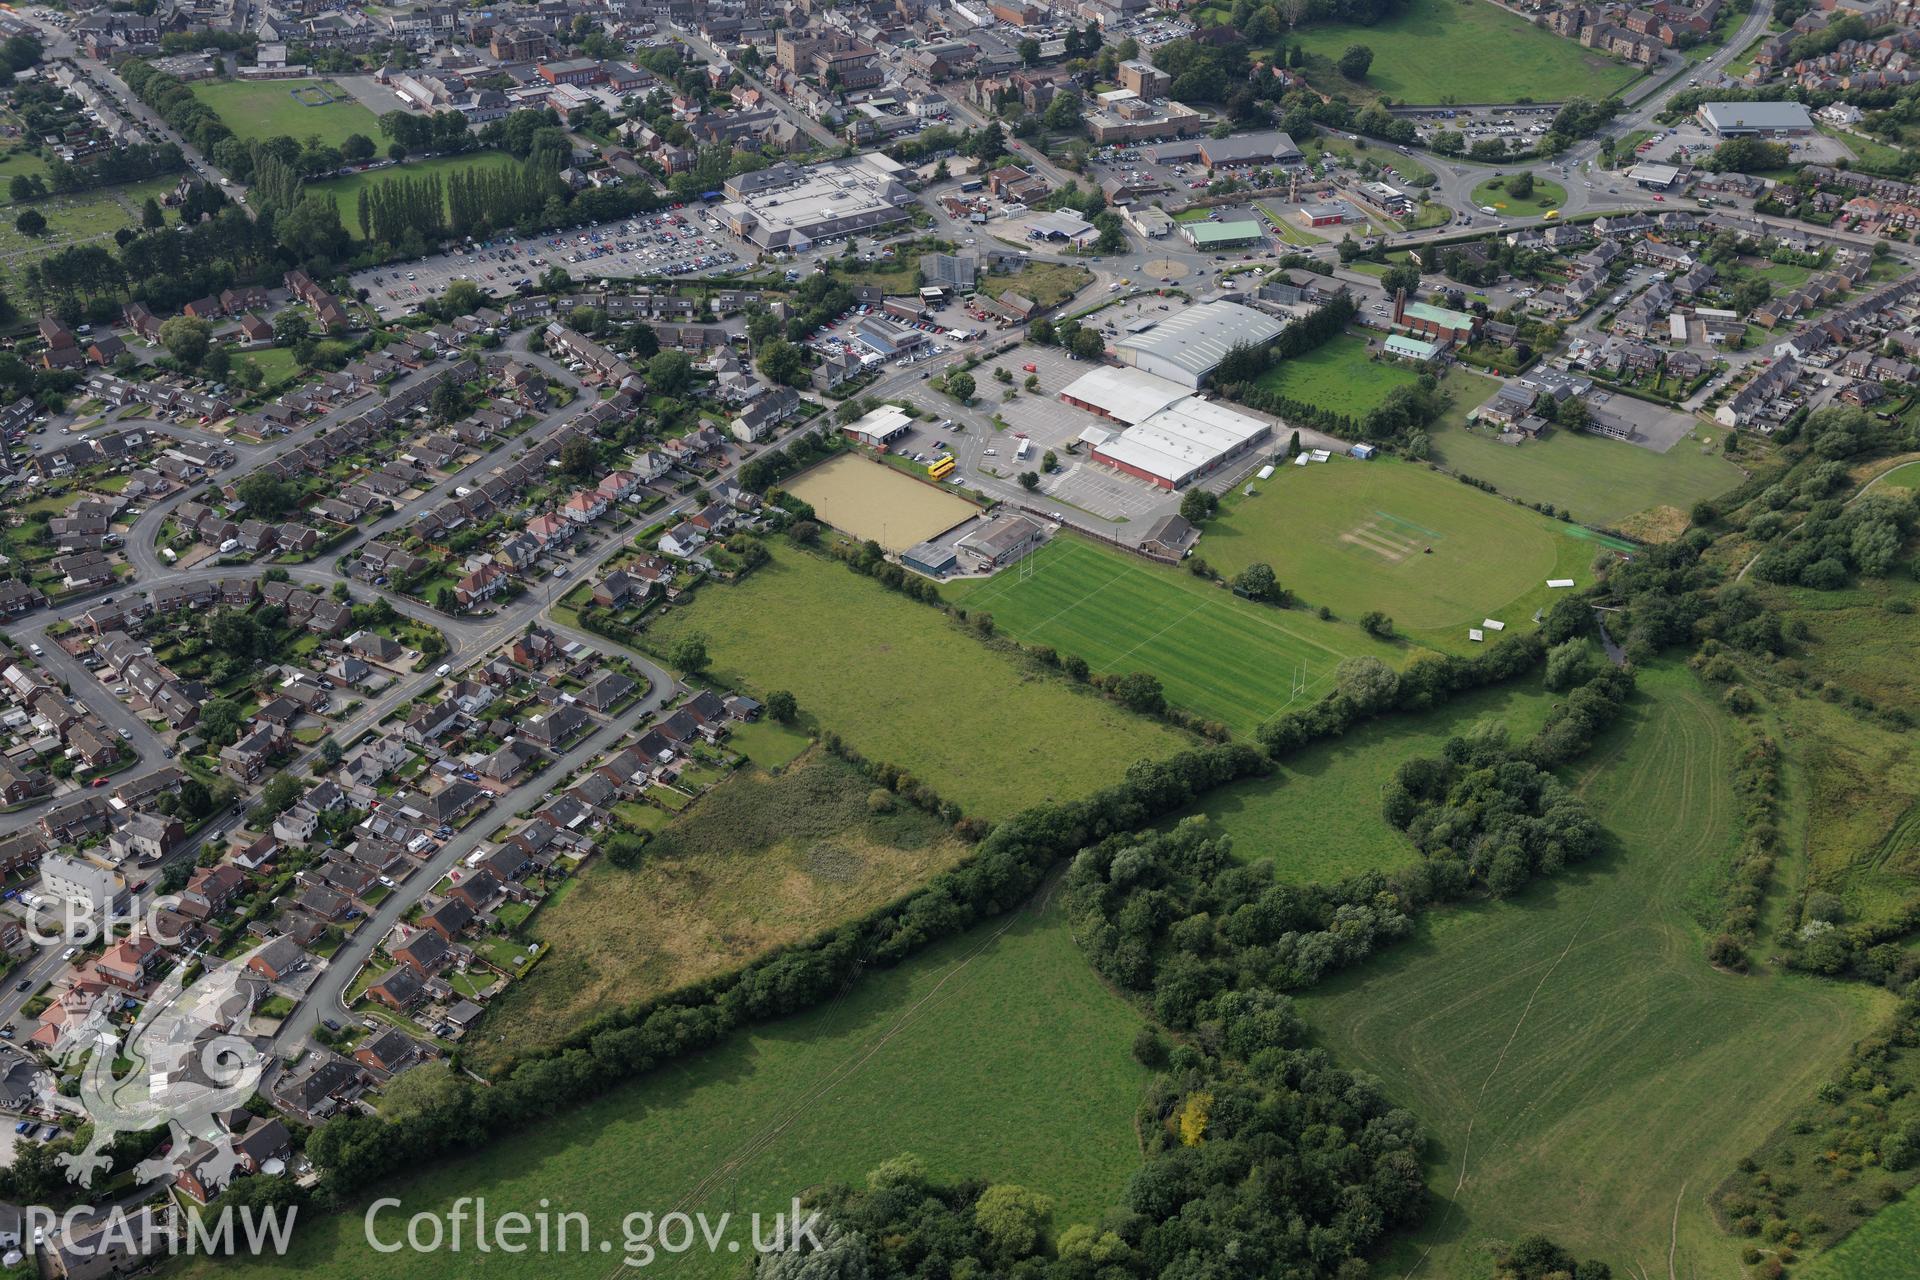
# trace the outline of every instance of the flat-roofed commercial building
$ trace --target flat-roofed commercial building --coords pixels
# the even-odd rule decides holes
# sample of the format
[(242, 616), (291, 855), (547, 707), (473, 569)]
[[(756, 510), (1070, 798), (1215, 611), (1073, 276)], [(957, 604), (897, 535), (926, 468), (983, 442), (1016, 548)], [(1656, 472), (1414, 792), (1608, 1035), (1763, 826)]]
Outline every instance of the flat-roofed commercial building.
[(802, 168), (786, 162), (728, 179), (724, 188), (728, 201), (721, 210), (729, 229), (762, 249), (772, 251), (803, 251), (820, 242), (839, 239), (910, 219), (916, 200), (899, 178), (905, 169), (884, 155), (869, 153)]
[(1128, 425), (1142, 421), (1192, 393), (1191, 388), (1133, 369), (1101, 366), (1075, 380), (1058, 393), (1059, 399), (1089, 412)]
[(1199, 131), (1209, 126), (1210, 116), (1174, 100), (1148, 101), (1133, 91), (1122, 89), (1097, 95), (1095, 106), (1086, 111), (1084, 118), (1091, 138), (1096, 145), (1130, 141), (1161, 140)]
[(1197, 396), (1187, 396), (1089, 451), (1092, 458), (1166, 490), (1176, 489), (1216, 471), (1271, 437), (1271, 424)]
[(1702, 103), (1697, 111), (1697, 117), (1702, 125), (1720, 137), (1805, 134), (1813, 131), (1814, 125), (1807, 108), (1800, 103), (1786, 101), (1774, 102), (1750, 101), (1746, 102)]
[(1263, 346), (1277, 338), (1286, 326), (1281, 320), (1233, 302), (1218, 301), (1184, 310), (1147, 329), (1121, 337), (1113, 345), (1113, 354), (1121, 363), (1196, 390), (1235, 346)]
[(1058, 393), (1060, 400), (1124, 425), (1123, 431), (1090, 428), (1080, 436), (1091, 459), (1166, 489), (1174, 489), (1219, 469), (1271, 436), (1270, 424), (1194, 394), (1186, 385), (1134, 369), (1106, 367), (1085, 374)]

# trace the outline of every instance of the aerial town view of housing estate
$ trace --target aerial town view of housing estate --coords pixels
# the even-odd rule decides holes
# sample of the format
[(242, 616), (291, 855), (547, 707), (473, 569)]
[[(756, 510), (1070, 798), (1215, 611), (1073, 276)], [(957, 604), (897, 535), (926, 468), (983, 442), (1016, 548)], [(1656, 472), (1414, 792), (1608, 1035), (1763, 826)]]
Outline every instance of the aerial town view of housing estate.
[(479, 6), (343, 0), (30, 0), (0, 17), (0, 995), (0, 1278), (639, 1280), (1909, 1280), (1920, 1275), (1920, 161), (1920, 4), (1881, 0), (518, 0)]

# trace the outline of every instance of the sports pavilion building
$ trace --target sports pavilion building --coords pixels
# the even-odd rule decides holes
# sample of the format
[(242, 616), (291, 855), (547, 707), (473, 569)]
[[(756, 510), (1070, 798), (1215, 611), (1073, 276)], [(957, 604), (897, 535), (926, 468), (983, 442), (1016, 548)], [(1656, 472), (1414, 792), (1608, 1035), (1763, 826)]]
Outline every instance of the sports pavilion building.
[(1268, 423), (1198, 395), (1185, 385), (1131, 368), (1100, 367), (1076, 380), (1058, 393), (1061, 400), (1122, 425), (1121, 431), (1092, 426), (1080, 436), (1093, 460), (1164, 489), (1173, 490), (1213, 473), (1249, 452), (1272, 434)]
[(1131, 330), (1112, 344), (1112, 354), (1123, 364), (1180, 384), (1190, 391), (1198, 390), (1202, 383), (1236, 346), (1263, 346), (1274, 341), (1286, 327), (1282, 320), (1231, 301), (1217, 301), (1179, 311), (1169, 319)]

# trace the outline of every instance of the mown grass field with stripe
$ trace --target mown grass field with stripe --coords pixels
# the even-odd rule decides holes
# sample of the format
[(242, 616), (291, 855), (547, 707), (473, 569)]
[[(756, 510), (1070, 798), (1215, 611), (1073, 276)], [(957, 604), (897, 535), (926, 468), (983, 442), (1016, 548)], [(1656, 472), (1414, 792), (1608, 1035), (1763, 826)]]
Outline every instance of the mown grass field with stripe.
[(990, 579), (954, 585), (947, 594), (971, 610), (992, 613), (997, 630), (1029, 645), (1050, 645), (1064, 655), (1080, 655), (1098, 673), (1150, 672), (1159, 678), (1170, 702), (1244, 733), (1293, 704), (1312, 702), (1330, 689), (1334, 668), (1344, 656), (1367, 653), (1399, 666), (1405, 651), (1370, 638), (1352, 622), (1324, 622), (1310, 613), (1251, 603), (1182, 570), (1159, 566), (1073, 537), (1063, 537)]

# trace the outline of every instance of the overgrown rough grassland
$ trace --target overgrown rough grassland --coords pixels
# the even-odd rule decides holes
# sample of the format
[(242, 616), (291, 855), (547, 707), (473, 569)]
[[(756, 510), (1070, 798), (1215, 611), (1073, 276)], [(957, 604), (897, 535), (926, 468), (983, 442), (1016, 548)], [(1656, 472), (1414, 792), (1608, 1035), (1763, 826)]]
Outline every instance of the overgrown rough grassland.
[(1914, 596), (1911, 581), (1873, 579), (1846, 590), (1827, 592), (1752, 582), (1768, 607), (1788, 621), (1804, 621), (1809, 635), (1793, 658), (1799, 666), (1767, 679), (1785, 727), (1778, 736), (1793, 770), (1799, 799), (1794, 809), (1806, 818), (1800, 837), (1803, 887), (1840, 895), (1853, 919), (1873, 919), (1893, 910), (1920, 891), (1920, 767), (1912, 733), (1893, 730), (1866, 711), (1845, 704), (1857, 695), (1881, 707), (1915, 708), (1920, 702), (1920, 615), (1888, 612), (1886, 602)]
[(1366, 463), (1338, 457), (1327, 463), (1282, 467), (1249, 498), (1232, 494), (1207, 529), (1197, 552), (1229, 576), (1254, 561), (1264, 561), (1310, 606), (1327, 605), (1345, 621), (1379, 609), (1420, 642), (1455, 653), (1475, 649), (1466, 632), (1489, 616), (1515, 626), (1529, 625), (1533, 611), (1551, 601), (1545, 580), (1562, 576), (1584, 583), (1597, 546), (1570, 536), (1569, 527), (1418, 465), (1379, 457)]
[(1920, 809), (1913, 800), (1920, 792), (1920, 760), (1915, 757), (1912, 733), (1896, 733), (1852, 711), (1808, 696), (1784, 703), (1780, 712), (1790, 727), (1782, 744), (1804, 791), (1805, 886), (1840, 895), (1851, 919), (1869, 920), (1888, 914), (1920, 891)]
[(1544, 1229), (1580, 1256), (1599, 1256), (1619, 1274), (1665, 1274), (1671, 1248), (1678, 1276), (1731, 1274), (1730, 1242), (1709, 1216), (1704, 1197), (1889, 1008), (1885, 994), (1770, 972), (1741, 976), (1715, 971), (1703, 958), (1703, 932), (1690, 913), (1704, 884), (1718, 884), (1737, 838), (1737, 807), (1729, 785), (1735, 743), (1714, 698), (1680, 668), (1643, 670), (1638, 705), (1584, 760), (1579, 785), (1614, 838), (1611, 852), (1510, 902), (1430, 913), (1411, 942), (1303, 997), (1305, 1015), (1342, 1062), (1371, 1072), (1434, 1133), (1428, 1176), (1436, 1200), (1423, 1230), (1396, 1248), (1386, 1270), (1438, 1278), (1473, 1274), (1482, 1243)]
[(1009, 275), (988, 275), (982, 279), (981, 288), (996, 298), (1009, 291), (1017, 293), (1045, 308), (1060, 305), (1084, 288), (1092, 281), (1092, 274), (1086, 267), (1070, 264), (1034, 262)]
[(1309, 704), (1331, 690), (1334, 669), (1343, 657), (1365, 653), (1399, 665), (1403, 651), (1369, 637), (1354, 623), (1325, 622), (1306, 610), (1284, 610), (1243, 600), (1180, 569), (1161, 566), (1075, 538), (1056, 539), (1025, 562), (988, 579), (953, 584), (948, 590), (958, 604), (992, 614), (997, 629), (1025, 644), (1053, 646), (1061, 655), (1078, 655), (1101, 673), (1152, 672), (1173, 703), (1244, 733), (1292, 706)]
[(692, 606), (671, 611), (649, 633), (663, 653), (685, 634), (706, 636), (715, 682), (756, 691), (791, 690), (812, 722), (838, 733), (868, 758), (900, 765), (970, 813), (997, 819), (1035, 803), (1084, 795), (1115, 782), (1136, 759), (1171, 755), (1188, 745), (1185, 736), (1067, 685), (1063, 678), (1035, 673), (1016, 658), (991, 651), (936, 610), (911, 601), (823, 557), (780, 546), (772, 562), (738, 584), (701, 587)]
[(1400, 11), (1374, 25), (1342, 24), (1316, 25), (1300, 29), (1295, 40), (1311, 53), (1336, 61), (1350, 44), (1366, 44), (1375, 54), (1364, 85), (1357, 86), (1332, 74), (1324, 88), (1370, 91), (1404, 102), (1435, 104), (1447, 102), (1511, 102), (1528, 97), (1541, 101), (1563, 101), (1573, 96), (1605, 97), (1634, 82), (1640, 71), (1533, 25), (1518, 15), (1479, 0), (1410, 0)]
[(1326, 409), (1360, 419), (1380, 405), (1396, 387), (1416, 384), (1419, 375), (1412, 367), (1392, 361), (1370, 360), (1366, 338), (1343, 334), (1304, 355), (1284, 360), (1258, 378), (1257, 386)]
[[(489, 1217), (551, 1201), (553, 1210), (579, 1210), (617, 1243), (614, 1254), (546, 1254), (530, 1272), (528, 1258), (460, 1252), (374, 1254), (363, 1242), (364, 1205), (302, 1225), (288, 1257), (268, 1262), (195, 1263), (185, 1274), (224, 1280), (300, 1275), (382, 1280), (463, 1280), (478, 1277), (608, 1280), (616, 1274), (620, 1219), (637, 1210), (771, 1215), (807, 1188), (833, 1181), (861, 1182), (867, 1170), (900, 1152), (913, 1151), (942, 1180), (977, 1178), (1025, 1185), (1056, 1198), (1055, 1227), (1093, 1220), (1115, 1202), (1140, 1157), (1131, 1119), (1148, 1075), (1129, 1054), (1138, 1016), (1100, 984), (1079, 955), (1060, 912), (1029, 907), (892, 969), (867, 972), (840, 1002), (745, 1036), (584, 1107), (505, 1136), (471, 1159), (443, 1161), (374, 1193), (399, 1197), (404, 1207), (378, 1219), (377, 1230), (391, 1240), (414, 1211), (446, 1213), (457, 1196), (485, 1196)], [(724, 1253), (659, 1259), (645, 1274), (735, 1280), (743, 1259)]]
[(626, 871), (599, 859), (584, 869), (562, 898), (536, 915), (529, 936), (552, 946), (552, 953), (491, 1007), (472, 1054), (475, 1068), (486, 1073), (505, 1056), (548, 1045), (598, 1012), (642, 1001), (738, 967), (775, 948), (815, 934), (908, 892), (966, 855), (968, 848), (932, 816), (900, 803), (887, 813), (873, 813), (867, 804), (872, 785), (855, 768), (817, 749), (778, 776), (750, 772), (725, 781), (654, 836), (644, 866)]
[[(303, 143), (311, 136), (318, 136), (323, 144), (338, 147), (349, 135), (360, 134), (378, 143), (380, 135), (376, 116), (334, 84), (315, 80), (275, 80), (267, 81), (195, 81), (188, 86), (191, 92), (215, 111), (236, 136), (248, 141), (287, 135)], [(307, 106), (293, 96), (293, 91), (324, 86), (336, 100), (324, 106)]]
[(1700, 428), (1696, 433), (1713, 443), (1709, 450), (1694, 440), (1683, 440), (1664, 454), (1582, 432), (1551, 430), (1545, 437), (1516, 446), (1501, 445), (1490, 432), (1465, 426), (1465, 413), (1481, 401), (1457, 402), (1444, 425), (1432, 433), (1433, 459), (1452, 471), (1485, 480), (1507, 495), (1527, 502), (1550, 503), (1586, 523), (1616, 528), (1631, 516), (1661, 506), (1687, 512), (1698, 499), (1718, 497), (1743, 482), (1743, 472), (1719, 449), (1726, 433), (1716, 428)]
[(1382, 788), (1405, 759), (1438, 754), (1450, 736), (1477, 737), (1503, 731), (1516, 743), (1536, 731), (1559, 696), (1543, 690), (1537, 677), (1464, 695), (1431, 712), (1372, 721), (1339, 738), (1288, 756), (1282, 769), (1271, 779), (1253, 779), (1214, 791), (1199, 807), (1233, 839), (1235, 855), (1245, 861), (1272, 861), (1279, 880), (1298, 883), (1329, 882), (1370, 870), (1392, 871), (1411, 862), (1414, 856), (1403, 833), (1388, 825), (1377, 804)]

